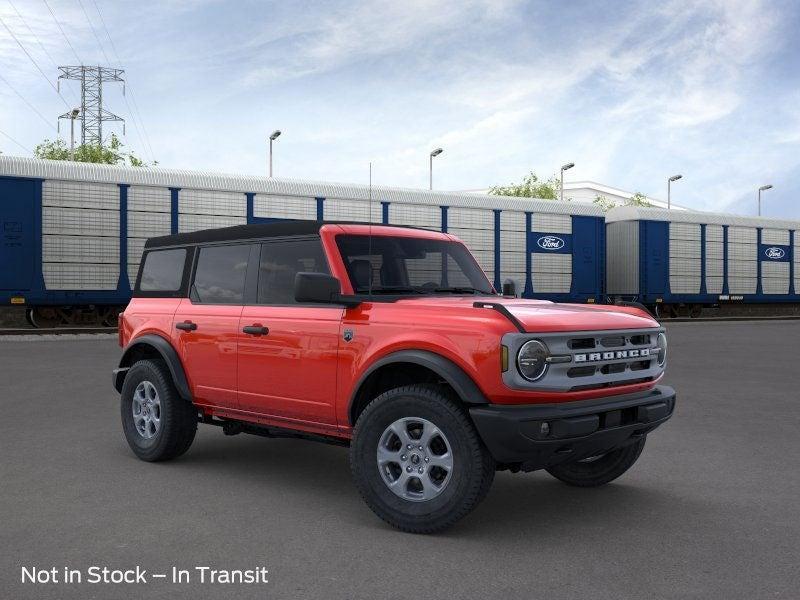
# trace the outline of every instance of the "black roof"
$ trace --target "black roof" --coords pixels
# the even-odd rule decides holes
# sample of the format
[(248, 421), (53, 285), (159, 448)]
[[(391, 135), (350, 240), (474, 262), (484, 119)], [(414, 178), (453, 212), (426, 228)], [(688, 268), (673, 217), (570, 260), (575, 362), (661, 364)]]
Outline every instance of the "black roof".
[[(370, 223), (350, 221), (291, 220), (268, 223), (240, 225), (222, 228), (209, 229), (149, 238), (145, 244), (145, 249), (230, 241), (263, 239), (267, 238), (318, 234), (321, 227), (326, 224), (357, 225), (368, 225)], [(378, 223), (372, 223), (376, 226), (426, 230), (419, 227)]]
[(320, 227), (328, 222), (322, 221), (294, 220), (290, 221), (279, 221), (271, 223), (240, 225), (222, 228), (209, 229), (150, 238), (145, 243), (145, 249), (172, 246), (191, 245), (205, 243), (264, 238), (318, 234)]

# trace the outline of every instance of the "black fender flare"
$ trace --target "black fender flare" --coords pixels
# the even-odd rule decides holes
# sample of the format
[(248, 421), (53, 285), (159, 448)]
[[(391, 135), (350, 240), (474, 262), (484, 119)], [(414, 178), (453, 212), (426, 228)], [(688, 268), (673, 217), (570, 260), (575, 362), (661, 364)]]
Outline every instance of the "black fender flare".
[(157, 351), (168, 367), (174, 384), (181, 398), (191, 402), (192, 398), (185, 372), (177, 352), (166, 338), (153, 334), (147, 334), (135, 339), (131, 344), (127, 346), (120, 360), (118, 369), (113, 371), (113, 381), (116, 391), (121, 392), (125, 376), (132, 365), (132, 357), (135, 349), (145, 346), (149, 346)]
[(379, 369), (388, 365), (399, 363), (412, 363), (426, 368), (436, 373), (449, 384), (464, 403), (472, 405), (479, 405), (488, 404), (486, 397), (471, 377), (459, 366), (449, 359), (434, 352), (422, 350), (400, 350), (387, 355), (375, 361), (360, 377), (349, 400), (348, 409), (349, 420), (353, 421), (352, 410), (355, 402), (364, 384), (373, 373)]

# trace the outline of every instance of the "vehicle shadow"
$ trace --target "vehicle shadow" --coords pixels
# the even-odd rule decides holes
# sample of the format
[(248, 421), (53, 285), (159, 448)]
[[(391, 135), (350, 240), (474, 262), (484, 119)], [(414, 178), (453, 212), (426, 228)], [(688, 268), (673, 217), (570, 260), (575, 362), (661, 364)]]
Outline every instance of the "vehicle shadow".
[[(606, 486), (594, 489), (584, 489), (567, 486), (541, 471), (527, 474), (498, 473), (489, 495), (474, 512), (454, 527), (441, 535), (448, 538), (497, 539), (501, 537), (564, 535), (590, 531), (602, 527), (631, 529), (641, 523), (647, 525), (660, 520), (659, 515), (674, 514), (676, 503), (683, 505), (682, 511), (709, 507), (686, 507), (686, 499), (678, 499), (661, 486), (651, 487), (652, 478), (638, 482), (633, 472)], [(213, 431), (205, 433), (196, 445), (174, 465), (182, 470), (192, 472), (210, 480), (222, 480), (253, 496), (262, 497), (266, 494), (278, 494), (286, 504), (299, 497), (316, 499), (307, 507), (335, 512), (339, 521), (350, 526), (390, 531), (395, 531), (371, 515), (352, 484), (346, 448), (286, 439), (265, 439), (244, 435), (230, 438)]]

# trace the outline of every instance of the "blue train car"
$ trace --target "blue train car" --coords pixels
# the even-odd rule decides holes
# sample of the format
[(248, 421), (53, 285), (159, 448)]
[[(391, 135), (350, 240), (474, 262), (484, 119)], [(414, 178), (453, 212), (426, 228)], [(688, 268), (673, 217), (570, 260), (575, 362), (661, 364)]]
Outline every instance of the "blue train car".
[(118, 311), (128, 302), (146, 238), (159, 235), (283, 219), (340, 220), (407, 225), (445, 231), (456, 235), (467, 244), (499, 291), (507, 281), (524, 297), (577, 302), (599, 302), (603, 296), (605, 233), (602, 212), (593, 205), (508, 197), (422, 191), (384, 187), (300, 181), (151, 168), (135, 168), (0, 156), (0, 219), (3, 241), (0, 251), (0, 305), (27, 306), (29, 320), (40, 326), (97, 322), (114, 323)]
[(800, 301), (800, 254), (798, 250), (800, 222), (712, 213), (632, 207), (622, 207), (611, 210), (606, 216), (608, 293), (611, 298), (638, 301), (664, 315), (675, 316), (680, 308), (697, 317), (702, 307), (731, 302), (750, 303), (787, 303)]

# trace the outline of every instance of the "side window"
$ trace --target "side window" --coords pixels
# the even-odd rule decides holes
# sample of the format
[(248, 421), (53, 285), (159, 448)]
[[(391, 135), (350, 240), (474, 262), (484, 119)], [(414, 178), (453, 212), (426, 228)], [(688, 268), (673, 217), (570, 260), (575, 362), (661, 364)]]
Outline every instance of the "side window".
[(258, 291), (258, 304), (276, 304), (283, 305), (295, 303), (294, 292), (294, 285), (295, 275), (300, 272), (330, 273), (319, 238), (318, 239), (266, 243), (262, 245), (260, 260)]
[(206, 246), (200, 249), (195, 272), (193, 289), (195, 298), (200, 302), (211, 304), (243, 304), (246, 274), (250, 250), (250, 245)]
[(139, 288), (141, 291), (154, 292), (176, 292), (180, 290), (186, 257), (187, 249), (156, 250), (147, 252), (144, 258)]

